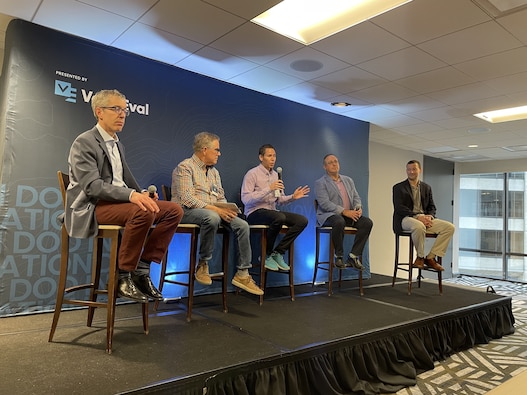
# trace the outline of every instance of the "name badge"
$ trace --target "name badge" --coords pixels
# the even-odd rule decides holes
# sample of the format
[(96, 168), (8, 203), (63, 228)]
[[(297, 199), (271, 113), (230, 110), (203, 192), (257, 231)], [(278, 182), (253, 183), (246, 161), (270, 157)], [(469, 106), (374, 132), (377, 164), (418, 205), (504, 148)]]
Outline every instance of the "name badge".
[(213, 184), (211, 187), (211, 193), (210, 191), (211, 195), (212, 195), (216, 197), (218, 196), (218, 190), (216, 186), (216, 185)]

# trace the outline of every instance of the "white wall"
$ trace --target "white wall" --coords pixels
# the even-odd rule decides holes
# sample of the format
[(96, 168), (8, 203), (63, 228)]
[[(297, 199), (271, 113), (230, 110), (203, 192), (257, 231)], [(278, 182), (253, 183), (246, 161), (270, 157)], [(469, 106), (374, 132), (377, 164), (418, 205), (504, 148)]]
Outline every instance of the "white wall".
[[(423, 163), (423, 155), (410, 151), (401, 150), (382, 144), (370, 142), (369, 147), (369, 168), (370, 172), (369, 183), (369, 217), (374, 221), (373, 229), (369, 241), (370, 263), (371, 273), (393, 276), (395, 243), (394, 234), (392, 230), (393, 205), (392, 200), (392, 186), (397, 183), (407, 178), (405, 169), (407, 161), (415, 159)], [(401, 257), (408, 253), (403, 244), (401, 248)], [(405, 272), (399, 272), (400, 277), (405, 277)]]
[[(370, 142), (369, 147), (369, 168), (370, 172), (369, 185), (369, 217), (373, 220), (374, 224), (369, 244), (371, 272), (391, 276), (393, 275), (395, 243), (392, 225), (393, 206), (392, 201), (392, 186), (406, 178), (405, 166), (409, 160), (416, 159), (423, 163), (423, 155), (412, 151), (401, 150), (382, 144)], [(527, 171), (527, 162), (524, 158), (516, 160), (491, 161), (456, 163), (455, 167), (454, 188), (454, 224), (458, 227), (458, 220), (459, 178), (460, 174)], [(453, 274), (457, 274), (457, 261), (458, 241), (456, 233), (452, 241), (453, 253)], [(408, 252), (403, 243), (401, 247), (401, 257), (405, 256)], [(405, 277), (405, 272), (400, 272), (398, 277)], [(423, 169), (424, 174), (427, 169)]]

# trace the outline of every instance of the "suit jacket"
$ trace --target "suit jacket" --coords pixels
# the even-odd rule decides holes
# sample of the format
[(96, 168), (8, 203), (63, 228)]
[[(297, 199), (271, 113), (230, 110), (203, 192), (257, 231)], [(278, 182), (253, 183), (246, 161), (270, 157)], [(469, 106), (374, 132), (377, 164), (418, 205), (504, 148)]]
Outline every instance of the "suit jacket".
[(113, 175), (110, 157), (103, 139), (97, 128), (95, 127), (78, 136), (73, 143), (68, 156), (70, 181), (66, 191), (66, 200), (64, 218), (67, 232), (71, 237), (80, 238), (86, 238), (95, 236), (98, 230), (98, 226), (95, 215), (95, 207), (98, 201), (128, 202), (132, 190), (141, 191), (139, 186), (126, 163), (124, 149), (121, 143), (117, 143), (123, 167), (123, 177), (126, 187), (120, 187), (112, 185)]
[[(338, 188), (330, 176), (327, 174), (315, 181), (315, 196), (318, 203), (318, 207), (316, 215), (318, 226), (322, 226), (328, 218), (334, 215), (340, 215), (344, 209), (343, 205), (343, 201)], [(353, 181), (350, 177), (346, 176), (340, 175), (342, 181), (348, 194), (352, 209), (360, 205), (361, 205), (361, 200)]]
[[(404, 217), (417, 215), (418, 213), (413, 211), (414, 202), (413, 201), (411, 186), (407, 178), (406, 180), (394, 185), (392, 189), (392, 194), (394, 211), (393, 216), (393, 229), (395, 233), (402, 233), (402, 221)], [(424, 213), (425, 214), (435, 216), (436, 212), (436, 207), (433, 199), (431, 186), (421, 181), (419, 184), (421, 199), (421, 203)]]

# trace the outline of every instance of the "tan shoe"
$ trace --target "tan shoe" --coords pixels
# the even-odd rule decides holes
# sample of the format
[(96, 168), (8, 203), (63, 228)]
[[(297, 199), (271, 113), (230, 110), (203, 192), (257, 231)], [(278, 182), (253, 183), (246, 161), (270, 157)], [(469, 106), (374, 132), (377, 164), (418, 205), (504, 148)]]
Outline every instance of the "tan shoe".
[(195, 274), (195, 278), (197, 282), (203, 285), (211, 285), (212, 281), (211, 277), (209, 273), (208, 264), (204, 263), (205, 264), (199, 264), (196, 270)]
[(257, 295), (262, 295), (264, 294), (263, 290), (258, 287), (255, 282), (250, 275), (246, 276), (247, 277), (242, 277), (237, 274), (236, 273), (234, 277), (232, 280), (232, 284), (237, 287), (242, 289), (250, 293)]
[(444, 268), (434, 259), (430, 258), (426, 258), (425, 260), (425, 264), (429, 267), (437, 271), (444, 271)]
[(417, 257), (415, 261), (414, 260), (413, 267), (415, 267), (420, 269), (424, 269), (424, 258)]

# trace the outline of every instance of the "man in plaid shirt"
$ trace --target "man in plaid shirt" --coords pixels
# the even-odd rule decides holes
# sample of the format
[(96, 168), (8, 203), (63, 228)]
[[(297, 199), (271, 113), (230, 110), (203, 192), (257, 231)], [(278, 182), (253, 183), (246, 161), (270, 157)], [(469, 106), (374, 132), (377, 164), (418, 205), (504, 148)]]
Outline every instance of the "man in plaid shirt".
[(194, 137), (193, 150), (193, 155), (179, 163), (172, 173), (172, 201), (179, 203), (184, 208), (184, 215), (180, 223), (192, 223), (200, 226), (200, 240), (198, 265), (196, 269), (195, 278), (202, 285), (212, 285), (212, 280), (210, 276), (208, 263), (212, 257), (215, 237), (219, 227), (221, 225), (233, 233), (237, 240), (239, 262), (237, 266), (238, 270), (232, 280), (233, 285), (255, 295), (263, 295), (263, 290), (258, 287), (247, 270), (251, 267), (252, 253), (250, 243), (250, 231), (248, 223), (239, 217), (236, 210), (215, 205), (216, 203), (227, 202), (221, 182), (220, 174), (214, 166), (217, 162), (220, 155), (220, 137), (208, 132), (201, 132)]

